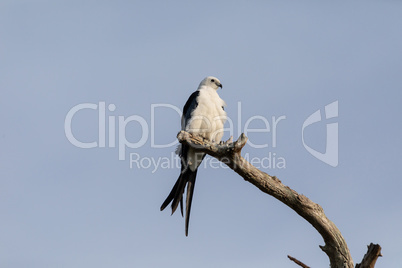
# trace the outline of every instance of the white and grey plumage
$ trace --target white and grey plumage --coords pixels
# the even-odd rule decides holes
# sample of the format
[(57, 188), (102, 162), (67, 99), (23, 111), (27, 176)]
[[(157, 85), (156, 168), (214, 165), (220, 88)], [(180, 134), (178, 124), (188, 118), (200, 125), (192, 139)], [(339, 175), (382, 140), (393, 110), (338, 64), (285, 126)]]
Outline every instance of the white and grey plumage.
[[(209, 76), (202, 80), (197, 90), (191, 94), (184, 107), (181, 123), (182, 129), (190, 133), (197, 135), (214, 142), (219, 142), (223, 135), (223, 127), (226, 120), (226, 113), (224, 110), (225, 102), (221, 99), (217, 93), (218, 87), (222, 88), (221, 82), (215, 77)], [(181, 212), (183, 216), (183, 196), (186, 184), (187, 185), (186, 204), (185, 231), (186, 237), (188, 234), (188, 229), (192, 199), (197, 170), (202, 161), (206, 153), (197, 152), (192, 148), (187, 145), (181, 145), (178, 149), (182, 164), (180, 175), (168, 196), (161, 206), (161, 210), (165, 209), (171, 202), (172, 214), (174, 213), (180, 203)]]

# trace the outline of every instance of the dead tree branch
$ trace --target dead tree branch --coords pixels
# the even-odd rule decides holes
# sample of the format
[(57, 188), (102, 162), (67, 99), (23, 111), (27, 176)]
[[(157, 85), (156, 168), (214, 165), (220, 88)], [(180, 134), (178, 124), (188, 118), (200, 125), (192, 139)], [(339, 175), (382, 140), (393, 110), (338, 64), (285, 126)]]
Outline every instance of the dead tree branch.
[(310, 268), (310, 267), (306, 265), (302, 262), (293, 257), (289, 255), (287, 257), (294, 262), (300, 266), (304, 268)]
[(372, 243), (368, 246), (368, 250), (367, 252), (364, 256), (361, 263), (357, 264), (356, 263), (356, 268), (374, 268), (376, 262), (378, 258), (382, 256), (381, 252), (381, 248), (378, 244), (374, 244)]
[(354, 266), (350, 252), (344, 239), (339, 230), (332, 221), (327, 218), (321, 206), (313, 202), (305, 196), (298, 193), (287, 186), (283, 185), (279, 179), (266, 173), (261, 171), (252, 165), (241, 156), (241, 151), (247, 142), (247, 138), (243, 133), (235, 143), (230, 140), (224, 143), (216, 144), (193, 135), (184, 131), (180, 131), (177, 136), (180, 143), (186, 143), (200, 151), (208, 154), (216, 158), (227, 165), (246, 180), (254, 185), (264, 192), (274, 197), (288, 206), (311, 224), (320, 234), (323, 238), (325, 245), (319, 247), (328, 255), (331, 268), (353, 268)]

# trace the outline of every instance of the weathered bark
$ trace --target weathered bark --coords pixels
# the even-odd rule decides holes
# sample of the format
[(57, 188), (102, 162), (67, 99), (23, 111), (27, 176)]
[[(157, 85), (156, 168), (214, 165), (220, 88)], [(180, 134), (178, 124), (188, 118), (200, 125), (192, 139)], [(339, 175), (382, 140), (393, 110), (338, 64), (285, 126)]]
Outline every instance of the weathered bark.
[(261, 171), (252, 165), (241, 156), (241, 151), (247, 142), (247, 138), (243, 133), (236, 142), (228, 141), (224, 143), (216, 144), (193, 135), (184, 131), (180, 131), (177, 137), (180, 143), (186, 143), (200, 151), (208, 154), (216, 158), (227, 165), (246, 180), (254, 185), (264, 192), (274, 197), (288, 206), (310, 223), (321, 235), (326, 245), (319, 247), (328, 255), (331, 268), (353, 268), (354, 266), (350, 252), (344, 239), (339, 230), (332, 221), (327, 218), (321, 206), (313, 202), (305, 196), (298, 193), (285, 185), (277, 178)]
[(378, 258), (378, 257), (382, 256), (381, 253), (381, 248), (378, 244), (374, 244), (372, 243), (368, 246), (368, 250), (367, 252), (364, 256), (361, 263), (357, 264), (356, 263), (356, 268), (374, 268), (376, 262)]

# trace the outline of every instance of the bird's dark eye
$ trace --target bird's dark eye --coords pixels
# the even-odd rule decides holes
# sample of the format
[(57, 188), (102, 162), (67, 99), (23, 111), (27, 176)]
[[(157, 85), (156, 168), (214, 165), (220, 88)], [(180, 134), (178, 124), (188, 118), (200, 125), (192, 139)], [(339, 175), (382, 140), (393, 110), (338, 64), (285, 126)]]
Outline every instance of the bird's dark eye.
[(213, 80), (212, 78), (211, 82), (215, 82), (214, 78)]

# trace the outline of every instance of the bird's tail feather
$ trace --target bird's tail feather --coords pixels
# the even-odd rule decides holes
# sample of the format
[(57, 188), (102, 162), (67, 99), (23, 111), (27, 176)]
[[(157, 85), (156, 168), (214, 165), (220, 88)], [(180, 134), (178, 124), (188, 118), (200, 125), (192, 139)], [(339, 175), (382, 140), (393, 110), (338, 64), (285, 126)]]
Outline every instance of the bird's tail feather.
[(173, 198), (171, 206), (172, 210), (172, 214), (175, 212), (180, 202), (181, 211), (183, 211), (182, 209), (183, 205), (182, 202), (184, 190), (190, 176), (191, 172), (190, 170), (186, 171), (180, 175), (178, 180), (179, 180), (178, 186), (174, 195)]
[(185, 228), (185, 235), (188, 236), (188, 230), (190, 215), (192, 201), (195, 183), (196, 177), (196, 171), (192, 174), (194, 175), (190, 177), (188, 182), (187, 184), (187, 188), (186, 207)]
[[(182, 172), (173, 187), (171, 191), (163, 203), (160, 208), (161, 212), (163, 210), (172, 202), (172, 215), (175, 211), (180, 203), (181, 211), (182, 215), (183, 213), (183, 196), (185, 188), (188, 182), (190, 181), (194, 184), (197, 171), (192, 171), (188, 168)], [(193, 190), (194, 186), (195, 185), (193, 185), (189, 188)], [(188, 204), (188, 202), (186, 202), (186, 207)]]
[(180, 203), (180, 209), (183, 217), (183, 195), (186, 185), (187, 185), (186, 209), (185, 224), (186, 228), (185, 231), (188, 236), (188, 230), (190, 213), (193, 194), (197, 170), (193, 171), (192, 172), (189, 168), (182, 171), (180, 175), (168, 196), (165, 200), (161, 206), (160, 210), (163, 211), (171, 202), (172, 215), (176, 210)]
[(181, 183), (181, 179), (182, 175), (181, 174), (173, 187), (171, 191), (163, 203), (160, 208), (161, 211), (165, 209), (168, 206), (175, 196), (177, 189), (178, 188), (180, 183)]

